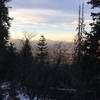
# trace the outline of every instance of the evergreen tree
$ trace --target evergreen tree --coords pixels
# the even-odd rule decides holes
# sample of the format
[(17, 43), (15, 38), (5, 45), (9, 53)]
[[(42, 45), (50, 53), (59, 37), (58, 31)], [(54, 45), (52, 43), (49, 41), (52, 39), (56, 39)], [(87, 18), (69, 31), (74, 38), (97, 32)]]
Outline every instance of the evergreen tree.
[[(22, 76), (20, 76), (22, 84), (27, 84), (29, 80), (30, 74), (29, 74), (32, 69), (33, 65), (33, 60), (32, 49), (28, 38), (26, 38), (25, 42), (20, 53), (21, 60), (19, 68), (20, 67), (22, 67), (18, 69), (20, 69), (20, 75)], [(32, 77), (32, 76), (31, 75), (31, 77)]]
[(41, 35), (39, 42), (37, 44), (37, 59), (39, 64), (43, 65), (47, 63), (48, 63), (48, 49), (45, 37), (43, 36), (45, 35)]
[(49, 80), (48, 77), (48, 72), (49, 68), (48, 63), (48, 49), (45, 37), (43, 36), (45, 35), (41, 35), (39, 42), (37, 44), (37, 74), (38, 72), (37, 77), (38, 80), (37, 83), (38, 86), (37, 87), (39, 88), (39, 92), (41, 90), (42, 91), (48, 87), (48, 85), (47, 81)]
[[(83, 58), (85, 65), (86, 63), (88, 67), (87, 68), (89, 76), (89, 77), (93, 79), (93, 78), (97, 77), (98, 73), (99, 75), (100, 70), (99, 65), (100, 67), (100, 14), (99, 12), (97, 13), (91, 13), (93, 19), (93, 23), (90, 24), (92, 28), (91, 27), (91, 31), (90, 33), (86, 33), (86, 38), (83, 45)], [(100, 1), (98, 0), (92, 0), (88, 3), (91, 3), (94, 10), (95, 7), (100, 9), (99, 6), (100, 8)]]
[[(87, 36), (86, 44), (87, 46), (87, 51), (92, 54), (89, 55), (93, 56), (90, 58), (92, 58), (96, 61), (98, 61), (96, 62), (100, 61), (100, 12), (94, 12), (96, 13), (91, 13), (91, 15), (93, 19), (93, 23), (90, 24), (92, 28), (91, 27), (91, 32), (86, 34)], [(95, 7), (99, 9), (100, 11), (100, 0), (91, 0), (89, 3), (91, 4), (93, 9), (95, 9)]]
[(8, 40), (9, 34), (8, 30), (10, 26), (10, 21), (11, 19), (8, 15), (8, 6), (7, 8), (6, 3), (10, 1), (11, 0), (0, 0), (0, 48), (4, 47)]
[(15, 74), (17, 70), (16, 66), (16, 62), (17, 54), (16, 49), (13, 43), (10, 43), (7, 49), (7, 53), (6, 57), (9, 58), (5, 60), (5, 64), (7, 72), (5, 73), (6, 75), (6, 79), (9, 80), (14, 81), (15, 79), (16, 74), (15, 76)]
[(3, 64), (5, 63), (5, 59), (7, 59), (6, 56), (7, 51), (6, 53), (7, 46), (6, 46), (8, 41), (9, 35), (9, 31), (8, 31), (10, 27), (10, 22), (11, 18), (8, 16), (9, 10), (8, 12), (8, 7), (5, 5), (11, 0), (0, 0), (0, 78), (4, 78), (3, 77), (5, 73), (3, 71), (5, 68)]
[[(84, 96), (88, 95), (87, 96), (88, 99), (93, 98), (97, 98), (96, 92), (100, 89), (98, 78), (100, 74), (100, 13), (98, 12), (94, 13), (91, 13), (92, 19), (93, 17), (93, 22), (89, 25), (91, 25), (91, 31), (92, 32), (88, 33), (86, 31), (84, 41), (81, 47), (82, 47), (82, 55), (81, 59), (82, 57), (81, 66), (81, 77), (82, 81), (81, 79), (83, 85), (82, 86), (85, 90), (86, 95)], [(94, 9), (96, 8), (100, 9), (100, 0), (92, 0), (89, 2), (92, 6), (92, 9), (96, 10)], [(90, 91), (90, 94), (88, 94), (88, 91)]]
[(99, 7), (100, 9), (100, 0), (92, 0), (88, 2), (88, 3), (92, 4), (92, 8)]

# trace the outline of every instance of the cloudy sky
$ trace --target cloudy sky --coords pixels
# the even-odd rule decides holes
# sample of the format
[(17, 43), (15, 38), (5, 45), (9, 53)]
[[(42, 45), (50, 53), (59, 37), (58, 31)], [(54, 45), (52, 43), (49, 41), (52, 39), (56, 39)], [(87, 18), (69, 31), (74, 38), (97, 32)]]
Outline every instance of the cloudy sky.
[(24, 33), (30, 33), (37, 34), (36, 39), (39, 35), (44, 34), (47, 39), (51, 40), (68, 41), (73, 41), (73, 38), (77, 32), (76, 30), (78, 17), (78, 11), (79, 3), (80, 5), (83, 1), (85, 4), (85, 22), (87, 25), (88, 28), (88, 23), (89, 23), (91, 19), (90, 14), (90, 6), (87, 4), (85, 3), (89, 0), (12, 0), (9, 4), (9, 6), (13, 7), (10, 10), (10, 17), (14, 18), (12, 22), (11, 23), (12, 26), (10, 30), (11, 34), (11, 38), (22, 38)]

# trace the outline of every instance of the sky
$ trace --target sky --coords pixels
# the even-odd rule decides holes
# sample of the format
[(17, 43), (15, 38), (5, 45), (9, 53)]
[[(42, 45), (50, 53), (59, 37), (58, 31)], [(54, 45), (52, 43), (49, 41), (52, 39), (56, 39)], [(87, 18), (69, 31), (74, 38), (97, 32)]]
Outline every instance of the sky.
[(59, 41), (63, 41), (72, 42), (77, 32), (76, 30), (77, 26), (78, 18), (78, 12), (79, 4), (85, 3), (85, 10), (84, 8), (85, 15), (84, 13), (85, 18), (86, 28), (89, 29), (89, 26), (88, 26), (91, 20), (90, 14), (91, 10), (89, 5), (86, 2), (89, 0), (13, 0), (7, 4), (11, 7), (9, 12), (9, 16), (13, 18), (13, 19), (11, 22), (10, 35), (12, 39), (21, 39), (25, 37), (23, 36), (25, 33), (29, 33), (36, 34), (35, 40), (36, 39), (38, 39), (41, 34), (45, 35), (46, 39), (51, 40)]

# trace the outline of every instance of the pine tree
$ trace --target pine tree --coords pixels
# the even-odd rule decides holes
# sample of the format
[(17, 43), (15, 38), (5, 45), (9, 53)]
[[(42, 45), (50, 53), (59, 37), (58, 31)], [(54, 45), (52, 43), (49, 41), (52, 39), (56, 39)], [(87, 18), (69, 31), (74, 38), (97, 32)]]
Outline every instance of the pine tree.
[(5, 60), (5, 64), (7, 72), (5, 73), (6, 75), (6, 79), (12, 81), (16, 80), (15, 79), (16, 74), (15, 74), (17, 70), (16, 66), (16, 62), (17, 54), (16, 49), (13, 43), (9, 43), (9, 45), (7, 49), (7, 56), (5, 57), (9, 58)]
[[(92, 55), (92, 57), (96, 60), (94, 61), (98, 61), (96, 62), (100, 61), (100, 12), (94, 12), (96, 13), (91, 13), (91, 15), (93, 19), (93, 23), (90, 24), (92, 28), (91, 27), (91, 32), (88, 34), (87, 35), (88, 41), (87, 39), (87, 44), (88, 50)], [(100, 11), (100, 0), (91, 0), (89, 3), (91, 4), (93, 9), (95, 10), (95, 8), (98, 8)]]
[[(84, 97), (87, 95), (88, 99), (95, 98), (97, 98), (97, 96), (96, 92), (100, 89), (99, 84), (99, 80), (98, 80), (100, 73), (100, 13), (98, 12), (96, 13), (91, 13), (92, 19), (93, 17), (93, 21), (94, 22), (90, 23), (91, 27), (91, 31), (92, 32), (88, 33), (86, 31), (84, 41), (81, 47), (82, 49), (82, 55), (81, 59), (82, 57), (81, 66), (81, 77), (83, 85), (83, 87), (85, 90), (85, 92), (87, 92), (85, 96)], [(100, 0), (92, 0), (89, 2), (92, 6), (92, 9), (96, 10), (94, 9), (96, 8), (100, 9)], [(90, 91), (89, 95), (88, 92), (88, 91)]]
[(1, 73), (0, 78), (3, 78), (4, 75), (2, 75), (6, 73), (3, 73), (3, 71), (5, 68), (3, 64), (5, 63), (5, 59), (7, 59), (6, 56), (7, 50), (6, 52), (7, 46), (7, 44), (9, 36), (9, 31), (8, 31), (10, 27), (10, 20), (12, 19), (8, 16), (9, 10), (8, 12), (8, 7), (5, 5), (11, 0), (0, 0), (0, 75)]
[[(90, 33), (86, 33), (86, 38), (84, 42), (83, 49), (83, 54), (84, 52), (83, 59), (85, 62), (83, 63), (86, 63), (88, 67), (87, 66), (88, 70), (87, 68), (89, 75), (90, 73), (89, 77), (91, 78), (91, 77), (93, 78), (97, 77), (98, 73), (99, 75), (100, 67), (99, 69), (100, 63), (100, 13), (99, 12), (95, 13), (91, 13), (93, 19), (93, 23), (90, 24), (92, 28), (91, 27), (91, 31)], [(98, 0), (92, 0), (88, 3), (92, 4), (92, 8), (95, 9), (95, 7), (100, 9), (100, 1)]]
[(8, 15), (8, 6), (7, 8), (6, 3), (10, 1), (11, 0), (0, 0), (0, 46), (2, 49), (3, 45), (4, 47), (7, 42), (9, 37), (9, 34), (8, 30), (10, 26), (10, 21), (11, 19)]
[[(24, 84), (27, 84), (29, 80), (30, 74), (29, 74), (32, 69), (33, 65), (33, 59), (32, 48), (30, 44), (30, 42), (28, 38), (26, 38), (25, 43), (23, 45), (22, 49), (20, 53), (21, 61), (21, 65), (18, 67), (22, 67), (18, 69), (20, 69), (20, 73), (21, 77), (19, 78), (21, 78), (21, 82)], [(32, 76), (31, 75), (31, 77), (32, 77)]]
[(88, 2), (88, 3), (92, 4), (92, 8), (99, 7), (100, 9), (100, 0), (92, 0)]
[(43, 65), (47, 63), (48, 63), (48, 49), (45, 37), (43, 36), (45, 35), (41, 35), (39, 42), (37, 44), (37, 59), (39, 64)]
[(37, 84), (38, 86), (37, 87), (39, 88), (39, 92), (41, 89), (41, 91), (45, 89), (45, 91), (48, 86), (48, 82), (47, 84), (48, 78), (48, 72), (49, 68), (48, 63), (48, 49), (45, 37), (43, 36), (45, 35), (41, 35), (39, 42), (37, 44), (37, 57), (36, 55), (37, 59), (37, 74), (38, 72), (37, 77), (37, 81), (38, 79)]

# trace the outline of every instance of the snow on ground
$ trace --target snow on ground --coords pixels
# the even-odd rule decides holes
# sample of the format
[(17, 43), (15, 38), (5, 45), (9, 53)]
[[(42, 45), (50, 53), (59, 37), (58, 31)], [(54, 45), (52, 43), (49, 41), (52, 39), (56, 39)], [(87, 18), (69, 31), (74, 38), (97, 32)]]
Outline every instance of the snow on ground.
[[(11, 86), (10, 82), (0, 82), (0, 90), (3, 97), (3, 100), (13, 100), (13, 99), (10, 95), (11, 90)], [(23, 93), (22, 91), (18, 90), (16, 90), (17, 96), (14, 96), (19, 99), (17, 100), (30, 100), (28, 96)]]
[(20, 94), (17, 96), (19, 99), (20, 100), (30, 100), (28, 97), (23, 95), (24, 94)]

